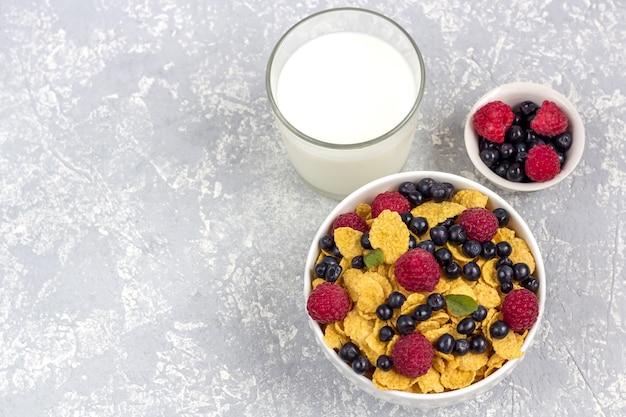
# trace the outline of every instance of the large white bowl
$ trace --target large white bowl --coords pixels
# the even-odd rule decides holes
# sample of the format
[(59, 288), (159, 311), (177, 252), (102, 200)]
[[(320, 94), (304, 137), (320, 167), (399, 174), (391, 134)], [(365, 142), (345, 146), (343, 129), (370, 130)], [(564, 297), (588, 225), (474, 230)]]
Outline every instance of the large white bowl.
[[(470, 110), (465, 122), (464, 136), (465, 146), (469, 157), (476, 168), (490, 181), (504, 190), (511, 191), (529, 192), (541, 190), (555, 185), (565, 179), (577, 166), (582, 156), (585, 145), (585, 132), (581, 117), (572, 103), (562, 94), (547, 86), (529, 82), (516, 82), (498, 86), (481, 97)], [(549, 181), (522, 183), (513, 182), (499, 176), (483, 163), (479, 155), (479, 139), (472, 122), (474, 113), (486, 103), (499, 100), (513, 107), (528, 99), (540, 105), (545, 100), (549, 100), (555, 103), (561, 108), (568, 118), (569, 124), (567, 131), (571, 133), (573, 140), (572, 146), (568, 151), (565, 163), (561, 171), (556, 177)]]
[[(516, 231), (517, 235), (526, 241), (536, 261), (536, 270), (534, 274), (540, 284), (537, 294), (539, 301), (539, 315), (536, 323), (529, 332), (521, 350), (525, 352), (530, 347), (539, 329), (545, 307), (546, 281), (543, 262), (538, 245), (528, 226), (516, 211), (501, 197), (489, 189), (468, 179), (452, 174), (430, 171), (416, 171), (396, 174), (381, 178), (365, 185), (352, 193), (339, 203), (324, 220), (312, 241), (308, 254), (304, 270), (304, 295), (305, 305), (311, 290), (311, 283), (314, 265), (319, 254), (319, 239), (329, 231), (332, 223), (339, 214), (354, 210), (360, 202), (371, 202), (376, 195), (383, 191), (394, 190), (404, 181), (417, 181), (422, 178), (429, 177), (439, 182), (450, 182), (456, 190), (467, 189), (476, 189), (489, 197), (489, 208), (501, 207), (507, 210), (510, 216), (509, 226)], [(370, 379), (355, 373), (350, 366), (338, 357), (337, 353), (326, 345), (320, 325), (309, 317), (309, 325), (320, 348), (328, 360), (338, 369), (340, 373), (362, 390), (382, 400), (403, 406), (423, 408), (443, 407), (471, 399), (489, 390), (510, 374), (524, 357), (509, 361), (501, 368), (486, 378), (465, 388), (442, 393), (424, 394), (416, 394), (392, 390), (384, 391), (377, 388)]]

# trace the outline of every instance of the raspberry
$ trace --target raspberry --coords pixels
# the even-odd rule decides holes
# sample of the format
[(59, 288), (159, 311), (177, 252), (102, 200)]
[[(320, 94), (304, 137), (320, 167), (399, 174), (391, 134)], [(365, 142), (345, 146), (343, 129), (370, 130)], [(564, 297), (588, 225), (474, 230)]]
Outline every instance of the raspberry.
[(553, 102), (545, 100), (540, 108), (537, 110), (536, 115), (530, 123), (530, 127), (538, 134), (552, 137), (561, 134), (567, 129), (568, 123), (567, 117), (561, 109)]
[(467, 238), (469, 240), (475, 240), (481, 243), (492, 240), (497, 232), (499, 224), (496, 216), (492, 212), (485, 208), (479, 207), (465, 209), (458, 218), (458, 223), (465, 229)]
[(412, 333), (412, 334), (400, 337), (392, 348), (391, 357), (393, 365), (398, 373), (410, 378), (415, 378), (426, 374), (432, 365), (433, 357), (433, 349), (431, 344), (426, 337), (419, 333)]
[(409, 202), (403, 195), (396, 191), (389, 191), (378, 194), (371, 203), (371, 208), (372, 218), (376, 218), (382, 211), (387, 210), (394, 211), (399, 213), (410, 212), (411, 206)]
[(323, 324), (333, 323), (344, 319), (348, 313), (351, 307), (351, 301), (346, 291), (341, 286), (329, 282), (325, 282), (317, 286), (310, 294), (307, 301), (307, 310), (310, 316), (316, 321)]
[(427, 292), (432, 292), (438, 284), (440, 277), (440, 268), (433, 254), (421, 248), (415, 248), (406, 252), (397, 259), (395, 266), (395, 270), (396, 281), (404, 288), (409, 291), (418, 292), (426, 291)]
[(515, 116), (510, 106), (501, 101), (494, 101), (488, 103), (479, 109), (473, 116), (473, 126), (478, 134), (490, 141), (498, 143), (503, 143), (505, 139), (505, 133), (510, 128), (513, 123)]
[(539, 311), (538, 301), (536, 295), (525, 288), (514, 290), (507, 294), (502, 304), (501, 310), (504, 322), (514, 331), (523, 331), (529, 329), (533, 326), (537, 319)]
[(530, 149), (524, 167), (526, 175), (533, 181), (540, 182), (551, 180), (561, 171), (559, 156), (551, 146), (543, 144), (539, 144)]
[(364, 233), (369, 230), (367, 224), (364, 219), (359, 216), (356, 212), (348, 212), (339, 215), (334, 221), (331, 228), (331, 234), (334, 234), (334, 230), (340, 227), (349, 227), (355, 230), (360, 231)]

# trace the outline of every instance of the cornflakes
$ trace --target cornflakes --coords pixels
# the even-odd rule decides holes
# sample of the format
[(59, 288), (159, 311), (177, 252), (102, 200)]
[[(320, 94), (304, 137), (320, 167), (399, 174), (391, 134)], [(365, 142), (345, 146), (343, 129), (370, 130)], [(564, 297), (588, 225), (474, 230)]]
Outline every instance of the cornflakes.
[(380, 248), (383, 252), (385, 260), (385, 264), (394, 264), (398, 258), (407, 251), (410, 233), (406, 225), (402, 220), (399, 213), (385, 210), (373, 220), (369, 233), (370, 242), (373, 248)]

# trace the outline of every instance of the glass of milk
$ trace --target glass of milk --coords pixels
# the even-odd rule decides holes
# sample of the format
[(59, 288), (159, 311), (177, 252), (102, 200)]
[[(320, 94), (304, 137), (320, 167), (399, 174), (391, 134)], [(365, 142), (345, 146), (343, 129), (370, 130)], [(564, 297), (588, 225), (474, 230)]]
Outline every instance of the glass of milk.
[(423, 95), (425, 79), (424, 62), (419, 49), (409, 34), (391, 19), (372, 11), (354, 8), (338, 8), (320, 12), (304, 19), (289, 29), (278, 42), (269, 59), (266, 75), (266, 86), (270, 102), (290, 160), (300, 177), (312, 188), (322, 195), (337, 199), (341, 199), (361, 186), (377, 178), (401, 171), (408, 157), (416, 128), (417, 110)]

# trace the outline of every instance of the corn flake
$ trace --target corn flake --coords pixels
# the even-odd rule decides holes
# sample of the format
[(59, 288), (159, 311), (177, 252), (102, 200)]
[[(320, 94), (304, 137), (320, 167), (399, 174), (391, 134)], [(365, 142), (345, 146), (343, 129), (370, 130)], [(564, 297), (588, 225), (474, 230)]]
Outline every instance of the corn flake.
[(356, 256), (362, 255), (363, 249), (360, 240), (363, 233), (349, 227), (341, 227), (334, 230), (334, 241), (339, 251), (343, 256), (343, 260), (351, 261)]
[(422, 204), (412, 209), (411, 214), (415, 217), (425, 217), (430, 228), (446, 220), (457, 216), (462, 213), (465, 209), (463, 205), (449, 201), (445, 201), (440, 203), (436, 203), (433, 201), (427, 201)]
[(485, 208), (488, 201), (488, 197), (482, 193), (476, 190), (458, 190), (450, 201), (457, 203), (467, 208), (474, 207), (478, 207)]
[(394, 264), (398, 258), (407, 251), (409, 240), (410, 232), (398, 213), (389, 210), (385, 210), (373, 220), (369, 233), (370, 242), (373, 248), (380, 248), (384, 256), (384, 262), (387, 264)]

